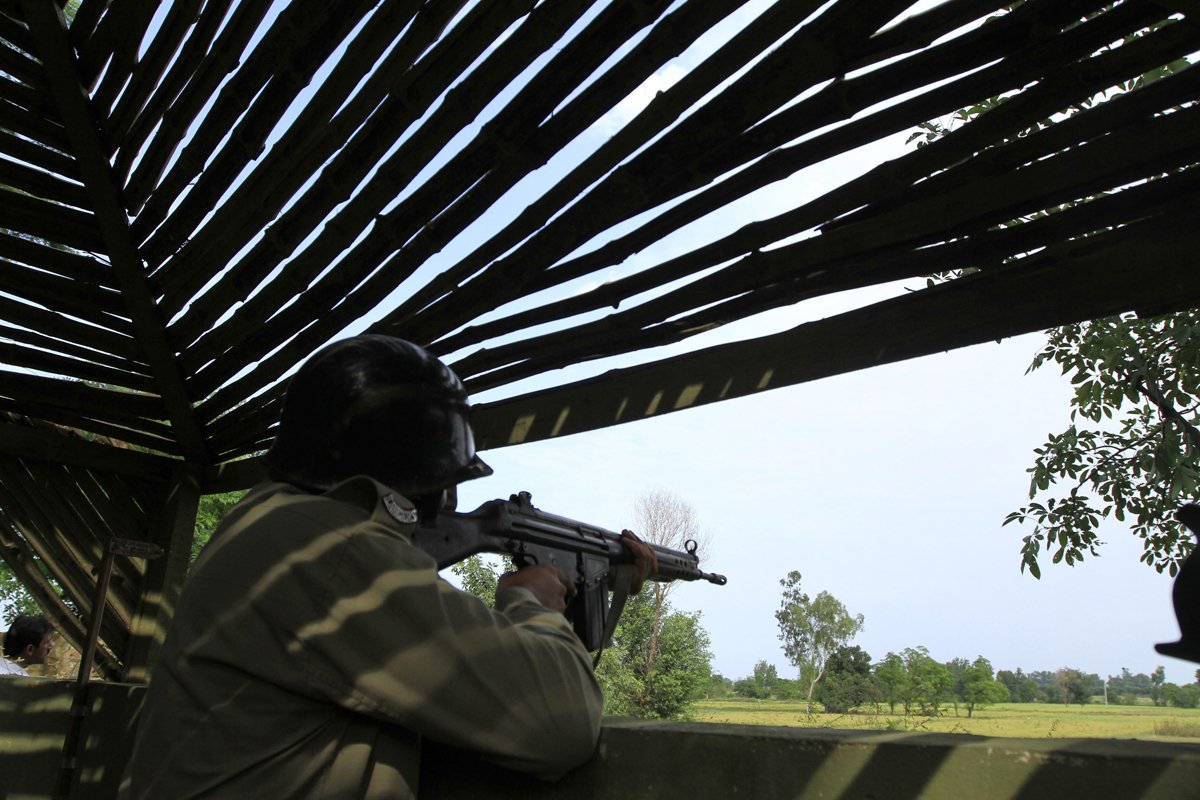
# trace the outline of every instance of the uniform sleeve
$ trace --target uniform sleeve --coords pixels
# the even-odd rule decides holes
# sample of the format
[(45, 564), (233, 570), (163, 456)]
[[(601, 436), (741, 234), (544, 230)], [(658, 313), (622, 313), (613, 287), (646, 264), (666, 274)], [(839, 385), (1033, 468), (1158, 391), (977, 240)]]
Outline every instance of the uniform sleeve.
[(541, 605), (526, 588), (509, 588), (498, 593), (496, 611), (437, 577), (432, 558), (394, 536), (367, 533), (351, 536), (322, 597), (327, 611), (321, 619), (296, 632), (296, 645), (315, 689), (332, 701), (357, 712), (394, 722), (433, 740), (479, 752), (503, 766), (548, 777), (560, 774), (586, 761), (595, 749), (603, 701), (588, 655), (563, 616)]

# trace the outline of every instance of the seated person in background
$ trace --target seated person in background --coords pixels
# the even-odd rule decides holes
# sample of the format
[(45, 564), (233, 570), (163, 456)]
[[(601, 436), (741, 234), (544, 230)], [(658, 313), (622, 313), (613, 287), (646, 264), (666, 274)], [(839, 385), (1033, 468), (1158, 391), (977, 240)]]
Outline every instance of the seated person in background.
[(15, 676), (29, 676), (26, 667), (45, 664), (52, 647), (53, 628), (43, 615), (20, 615), (15, 618), (4, 639), (4, 659), (0, 659), (0, 677)]
[[(290, 381), (275, 442), (265, 458), (273, 482), (257, 486), (229, 513), (192, 568), (152, 676), (121, 796), (127, 798), (413, 798), (417, 790), (421, 738), (469, 749), (502, 766), (547, 777), (561, 774), (590, 758), (598, 738), (602, 699), (588, 654), (562, 613), (572, 585), (550, 564), (527, 567), (501, 577), (493, 609), (438, 577), (434, 560), (410, 542), (419, 518), (452, 506), (457, 483), (492, 474), (475, 453), (464, 387), (452, 371), (425, 350), (398, 338), (361, 336), (332, 344), (312, 356)], [(638, 560), (635, 584), (654, 570), (654, 554), (636, 539), (627, 544)]]

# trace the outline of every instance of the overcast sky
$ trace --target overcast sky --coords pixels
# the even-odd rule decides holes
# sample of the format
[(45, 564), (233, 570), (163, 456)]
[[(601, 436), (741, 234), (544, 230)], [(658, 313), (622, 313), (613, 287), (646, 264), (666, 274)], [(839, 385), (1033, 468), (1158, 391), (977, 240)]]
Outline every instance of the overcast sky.
[(1054, 366), (1023, 374), (1041, 340), (1037, 334), (892, 365), (589, 433), (483, 453), (497, 474), (460, 487), (460, 511), (519, 490), (529, 490), (538, 508), (617, 530), (631, 525), (636, 497), (654, 488), (673, 492), (693, 505), (714, 546), (705, 568), (728, 575), (729, 585), (688, 584), (671, 595), (678, 608), (701, 611), (712, 642), (715, 670), (732, 679), (748, 675), (760, 658), (795, 677), (777, 641), (780, 579), (797, 569), (810, 596), (826, 589), (866, 621), (856, 642), (877, 661), (888, 652), (924, 644), (936, 659), (988, 657), (997, 669), (1052, 670), (1069, 666), (1106, 676), (1127, 668), (1148, 674), (1160, 663), (1173, 683), (1190, 683), (1199, 664), (1159, 656), (1152, 645), (1179, 638), (1170, 600), (1171, 579), (1138, 562), (1141, 541), (1115, 522), (1106, 526), (1103, 556), (1072, 567), (1046, 564), (1040, 582), (1019, 571), (1020, 538), (1030, 531), (1000, 524), (1007, 513), (1025, 503), (1033, 448), (1067, 425), (1069, 388)]

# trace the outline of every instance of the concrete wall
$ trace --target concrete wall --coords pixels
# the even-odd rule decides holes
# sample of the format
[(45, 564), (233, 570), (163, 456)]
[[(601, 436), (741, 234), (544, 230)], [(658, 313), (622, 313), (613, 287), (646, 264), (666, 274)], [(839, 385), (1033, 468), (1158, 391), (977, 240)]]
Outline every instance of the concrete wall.
[[(481, 797), (519, 800), (678, 800), (745, 798), (757, 800), (965, 800), (1200, 799), (1200, 745), (1108, 740), (997, 739), (968, 735), (887, 733), (611, 720), (605, 724), (596, 758), (558, 783), (549, 784), (486, 765), (472, 754), (436, 746), (426, 746), (422, 769), (421, 800), (473, 800)], [(72, 689), (68, 682), (0, 679), (0, 799), (29, 800), (53, 797)], [(141, 702), (141, 688), (119, 684), (93, 684), (81, 756), (71, 797), (104, 800), (113, 797)]]
[[(63, 742), (69, 726), (75, 681), (28, 678), (0, 678), (0, 797), (4, 800), (37, 800), (54, 797), (61, 766)], [(125, 684), (98, 683), (88, 686), (88, 715), (84, 718), (79, 744), (77, 769), (72, 770), (70, 797), (80, 800), (106, 800), (115, 796), (122, 768), (130, 749), (144, 688)]]

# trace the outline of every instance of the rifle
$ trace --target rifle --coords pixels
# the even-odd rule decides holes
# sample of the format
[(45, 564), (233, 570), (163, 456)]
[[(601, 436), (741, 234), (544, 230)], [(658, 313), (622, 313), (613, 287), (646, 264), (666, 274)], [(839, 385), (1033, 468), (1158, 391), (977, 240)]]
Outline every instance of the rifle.
[[(464, 513), (440, 512), (428, 521), (423, 520), (412, 536), (413, 544), (435, 558), (439, 570), (479, 553), (509, 554), (518, 568), (538, 564), (551, 564), (563, 571), (576, 586), (576, 596), (568, 603), (566, 615), (588, 651), (599, 651), (607, 643), (623, 607), (629, 584), (617, 586), (611, 610), (608, 599), (608, 577), (610, 569), (633, 564), (633, 558), (621, 542), (619, 534), (583, 522), (543, 512), (532, 505), (530, 492), (519, 492), (506, 501), (498, 499), (484, 503), (475, 511)], [(654, 581), (701, 580), (725, 586), (726, 577), (700, 570), (695, 541), (687, 541), (684, 552), (649, 543), (658, 560), (657, 572), (647, 578)]]

